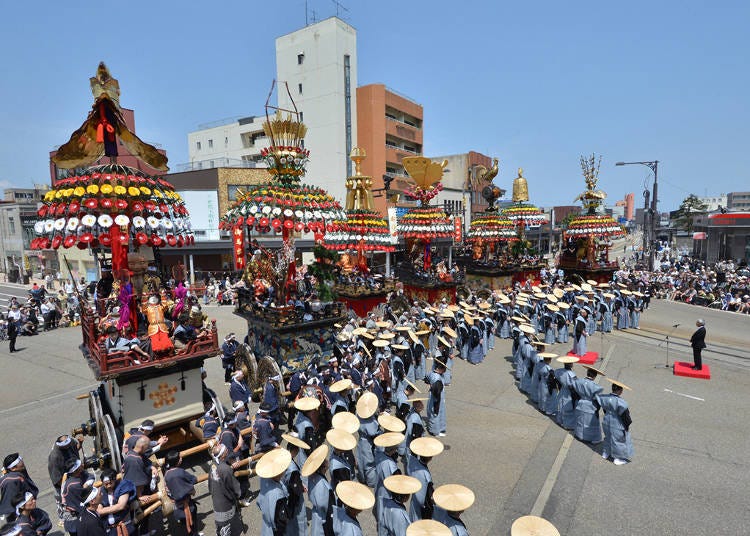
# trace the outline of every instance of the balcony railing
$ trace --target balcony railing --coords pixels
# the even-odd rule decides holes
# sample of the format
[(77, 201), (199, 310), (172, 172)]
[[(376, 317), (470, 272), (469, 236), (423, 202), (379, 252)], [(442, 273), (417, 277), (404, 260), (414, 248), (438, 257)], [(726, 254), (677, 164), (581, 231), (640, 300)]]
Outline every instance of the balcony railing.
[(173, 172), (183, 172), (207, 169), (220, 168), (266, 168), (267, 166), (263, 163), (238, 159), (234, 159), (225, 157), (218, 157), (218, 158), (196, 161), (186, 163), (178, 164), (174, 166)]

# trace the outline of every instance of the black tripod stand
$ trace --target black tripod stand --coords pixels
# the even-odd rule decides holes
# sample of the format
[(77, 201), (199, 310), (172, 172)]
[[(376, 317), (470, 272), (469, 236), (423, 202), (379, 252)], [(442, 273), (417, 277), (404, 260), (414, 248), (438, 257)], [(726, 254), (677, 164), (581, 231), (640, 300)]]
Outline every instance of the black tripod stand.
[[(672, 335), (676, 328), (680, 326), (679, 322), (678, 324), (673, 325), (671, 330), (665, 337), (663, 341), (659, 345), (660, 348), (664, 343), (666, 346), (666, 355), (664, 368), (671, 368), (669, 360), (669, 352), (670, 336)], [(656, 368), (660, 368), (660, 365), (657, 365)]]

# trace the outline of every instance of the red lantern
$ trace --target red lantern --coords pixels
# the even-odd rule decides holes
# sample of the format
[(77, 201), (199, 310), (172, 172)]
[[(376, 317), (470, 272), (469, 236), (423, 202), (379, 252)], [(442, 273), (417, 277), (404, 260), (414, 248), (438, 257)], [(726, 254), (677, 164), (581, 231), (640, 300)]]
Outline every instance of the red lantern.
[(240, 226), (244, 223), (244, 219), (243, 216), (239, 216), (239, 217), (236, 221), (235, 225)]
[(300, 232), (304, 229), (304, 226), (302, 222), (297, 222), (294, 227), (295, 229), (295, 231)]
[(126, 200), (122, 199), (117, 199), (115, 203), (115, 205), (119, 210), (123, 210), (127, 208), (128, 204)]
[(167, 242), (170, 246), (174, 247), (176, 245), (177, 241), (178, 240), (174, 237), (176, 236), (169, 234), (171, 235), (167, 235)]
[(52, 241), (52, 248), (54, 249), (58, 249), (63, 239), (61, 235), (55, 235), (55, 236)]
[(260, 227), (263, 228), (268, 227), (269, 223), (269, 219), (266, 217), (262, 217), (259, 222)]
[(103, 246), (110, 247), (112, 242), (112, 238), (110, 234), (106, 233), (108, 234), (103, 234), (99, 237), (99, 241)]
[(107, 209), (111, 209), (113, 205), (113, 201), (111, 199), (107, 198), (105, 198), (100, 203), (103, 208)]
[(256, 220), (256, 218), (252, 216), (248, 216), (250, 217), (247, 217), (246, 222), (247, 226), (251, 227), (255, 224)]
[(57, 207), (56, 211), (55, 211), (58, 216), (63, 215), (66, 209), (66, 205), (64, 203), (60, 203)]
[(41, 207), (40, 207), (37, 212), (38, 216), (41, 218), (45, 216), (47, 211), (47, 206), (45, 205)]
[(98, 205), (98, 203), (97, 199), (91, 198), (89, 199), (88, 199), (84, 202), (84, 206), (90, 209), (96, 209)]
[(151, 241), (154, 246), (158, 247), (162, 245), (163, 243), (163, 239), (157, 235), (152, 233), (151, 237)]
[(141, 201), (136, 201), (133, 205), (132, 207), (134, 212), (142, 212), (144, 208), (143, 203), (139, 202)]
[(281, 220), (277, 219), (279, 218), (274, 218), (271, 223), (271, 224), (274, 228), (275, 229), (279, 229), (281, 226), (282, 225)]
[(177, 239), (177, 246), (182, 248), (185, 242), (183, 237), (181, 236), (180, 235)]
[(85, 244), (87, 244), (93, 242), (94, 238), (93, 234), (89, 232), (86, 232), (81, 235), (79, 241)]
[(294, 227), (294, 223), (292, 220), (288, 219), (289, 220), (285, 220), (283, 224), (286, 229), (291, 229)]
[(75, 200), (70, 203), (68, 210), (68, 214), (77, 214), (80, 209), (80, 205), (79, 201)]
[(136, 240), (139, 245), (146, 245), (148, 242), (148, 237), (145, 233), (141, 232), (137, 232), (139, 233), (136, 233)]

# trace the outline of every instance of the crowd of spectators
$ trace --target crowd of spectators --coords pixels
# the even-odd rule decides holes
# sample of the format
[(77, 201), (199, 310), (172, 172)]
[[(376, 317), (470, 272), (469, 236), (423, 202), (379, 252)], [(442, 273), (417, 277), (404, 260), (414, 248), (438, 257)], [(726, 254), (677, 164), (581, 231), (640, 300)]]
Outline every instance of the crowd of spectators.
[(745, 261), (723, 261), (713, 264), (668, 250), (663, 250), (657, 257), (654, 271), (650, 272), (635, 266), (618, 271), (615, 276), (619, 279), (628, 279), (646, 289), (652, 297), (659, 299), (675, 300), (690, 304), (739, 313), (750, 314), (750, 269)]

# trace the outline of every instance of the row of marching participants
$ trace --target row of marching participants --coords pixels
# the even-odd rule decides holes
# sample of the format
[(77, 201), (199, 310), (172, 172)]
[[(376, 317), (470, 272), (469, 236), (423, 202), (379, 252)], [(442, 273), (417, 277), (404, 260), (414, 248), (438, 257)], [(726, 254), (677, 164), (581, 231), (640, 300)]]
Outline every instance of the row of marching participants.
[[(622, 397), (624, 390), (631, 390), (628, 386), (617, 380), (606, 378), (611, 384), (611, 393), (605, 394), (603, 388), (596, 381), (598, 376), (606, 376), (605, 372), (591, 365), (582, 365), (586, 374), (579, 377), (573, 367), (581, 358), (571, 355), (559, 357), (555, 354), (545, 351), (547, 344), (535, 338), (535, 329), (521, 318), (513, 319), (513, 360), (518, 387), (541, 412), (554, 419), (556, 423), (567, 430), (571, 430), (578, 440), (594, 445), (601, 445), (601, 454), (604, 459), (612, 459), (615, 465), (624, 465), (633, 459), (633, 447), (630, 429), (632, 421), (628, 404)], [(553, 358), (562, 367), (552, 368)]]

